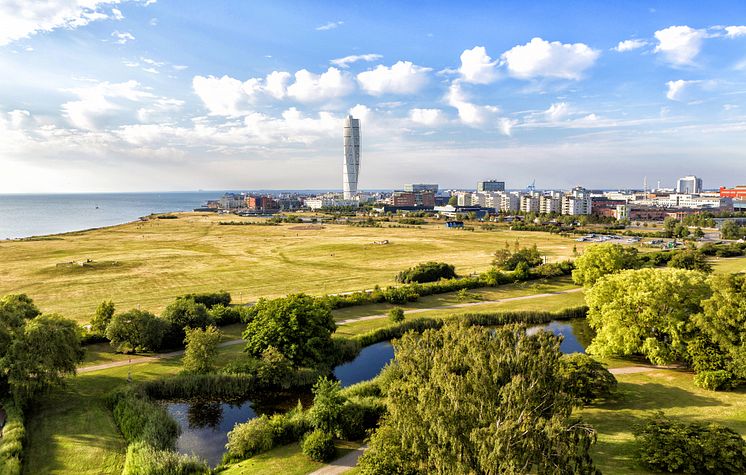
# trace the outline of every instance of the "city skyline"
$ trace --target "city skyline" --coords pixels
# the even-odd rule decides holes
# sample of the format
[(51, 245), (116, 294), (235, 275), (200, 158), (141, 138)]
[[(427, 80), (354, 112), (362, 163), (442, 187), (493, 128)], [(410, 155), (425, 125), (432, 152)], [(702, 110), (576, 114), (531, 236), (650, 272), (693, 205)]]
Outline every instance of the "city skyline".
[(641, 188), (643, 177), (672, 189), (678, 178), (692, 173), (702, 178), (707, 189), (743, 184), (746, 141), (746, 8), (741, 1), (721, 1), (702, 6), (694, 2), (637, 2), (633, 5), (599, 5), (595, 2), (574, 2), (571, 7), (550, 2), (487, 4), (473, 1), (457, 5), (380, 3), (361, 10), (356, 4), (274, 2), (270, 4), (175, 2), (166, 0), (51, 2), (44, 8), (0, 0), (0, 68), (11, 73), (0, 79), (0, 193), (258, 189), (339, 189), (339, 130), (349, 113), (364, 122), (366, 163), (359, 189), (391, 189), (407, 183), (439, 183), (448, 188), (473, 188), (478, 180), (496, 177), (517, 190), (534, 181), (543, 189), (568, 189), (580, 184), (592, 189)]

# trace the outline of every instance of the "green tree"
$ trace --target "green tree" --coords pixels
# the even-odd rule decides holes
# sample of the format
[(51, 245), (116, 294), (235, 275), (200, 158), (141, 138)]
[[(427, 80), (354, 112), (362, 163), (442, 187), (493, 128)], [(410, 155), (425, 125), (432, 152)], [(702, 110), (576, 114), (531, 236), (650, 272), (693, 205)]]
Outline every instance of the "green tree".
[(713, 269), (706, 256), (700, 251), (698, 250), (687, 249), (676, 253), (668, 263), (668, 267), (701, 271), (709, 274)]
[(453, 195), (449, 198), (448, 205), (454, 206), (457, 206), (458, 204), (458, 198), (456, 195)]
[(572, 273), (573, 281), (577, 284), (590, 287), (603, 276), (627, 269), (633, 268), (637, 266), (637, 249), (630, 247), (626, 247), (619, 244), (605, 243), (589, 246), (582, 255), (575, 260), (575, 268)]
[(696, 228), (692, 234), (694, 238), (698, 240), (703, 238), (705, 235), (705, 234), (701, 227), (696, 227)]
[(280, 388), (285, 388), (289, 387), (293, 373), (292, 363), (289, 359), (273, 346), (269, 346), (262, 354), (260, 363), (257, 370), (257, 375), (260, 382), (266, 386)]
[(562, 356), (560, 363), (560, 373), (565, 382), (567, 391), (574, 396), (580, 404), (588, 404), (596, 399), (610, 396), (617, 385), (616, 379), (606, 368), (603, 364), (584, 354), (577, 353)]
[(341, 385), (339, 381), (331, 380), (325, 377), (320, 377), (313, 388), (314, 399), (313, 404), (308, 413), (309, 420), (314, 428), (329, 434), (335, 434), (339, 433), (339, 422), (346, 399), (341, 393)]
[(679, 269), (659, 269), (646, 268), (637, 270), (628, 270), (605, 276), (586, 292), (586, 302), (589, 307), (587, 319), (589, 324), (596, 332), (596, 337), (587, 349), (589, 353), (604, 356), (618, 355), (623, 356), (641, 354), (656, 364), (665, 364), (681, 360), (685, 355), (686, 341), (689, 336), (690, 316), (701, 311), (701, 302), (710, 296), (710, 288), (703, 273)]
[(396, 307), (389, 310), (388, 315), (390, 321), (394, 323), (398, 323), (402, 322), (405, 318), (404, 315), (404, 311), (401, 307)]
[(165, 336), (163, 342), (165, 346), (170, 347), (180, 346), (183, 342), (186, 328), (204, 328), (215, 323), (204, 304), (195, 302), (192, 298), (178, 298), (165, 309), (162, 315), (163, 319), (170, 324), (170, 328)]
[(515, 270), (522, 262), (529, 268), (537, 266), (543, 263), (543, 259), (535, 244), (529, 248), (518, 248), (516, 240), (516, 249), (514, 252), (510, 252), (508, 248), (499, 250), (494, 254), (493, 265), (504, 270)]
[(106, 336), (110, 341), (111, 345), (121, 352), (132, 351), (157, 351), (161, 346), (162, 340), (167, 328), (168, 324), (151, 313), (146, 311), (133, 309), (127, 312), (115, 314), (107, 327)]
[(408, 333), (395, 343), (395, 362), (401, 374), (388, 389), (388, 414), (372, 437), (369, 448), (360, 459), (359, 466), (362, 474), (385, 473), (438, 473), (461, 474), (484, 473), (598, 473), (588, 453), (596, 435), (590, 427), (570, 418), (574, 398), (565, 392), (559, 370), (560, 358), (559, 339), (546, 331), (528, 336), (523, 327), (505, 326), (493, 330), (477, 327), (447, 325), (442, 330), (427, 330), (421, 335)]
[(24, 320), (29, 320), (41, 314), (41, 313), (30, 298), (25, 294), (10, 294), (0, 298), (0, 315), (3, 319)]
[(314, 365), (327, 362), (333, 347), (331, 335), (336, 328), (330, 309), (316, 298), (303, 294), (296, 294), (272, 300), (260, 299), (250, 310), (250, 321), (242, 336), (246, 342), (245, 351), (258, 358), (271, 344), (296, 365)]
[(221, 332), (214, 326), (209, 326), (205, 329), (197, 328), (188, 328), (185, 330), (186, 336), (184, 341), (186, 345), (184, 356), (182, 362), (185, 370), (197, 373), (208, 373), (214, 369), (214, 361), (217, 355), (218, 345), (222, 337)]
[(91, 321), (91, 329), (95, 332), (101, 334), (105, 334), (106, 328), (110, 322), (115, 312), (115, 304), (111, 301), (103, 301), (97, 308)]
[(731, 220), (725, 220), (722, 224), (720, 228), (721, 239), (726, 239), (737, 240), (746, 237), (746, 227), (738, 225), (735, 221)]
[(663, 224), (664, 232), (665, 236), (670, 238), (675, 236), (676, 226), (680, 223), (677, 219), (673, 217), (665, 217)]

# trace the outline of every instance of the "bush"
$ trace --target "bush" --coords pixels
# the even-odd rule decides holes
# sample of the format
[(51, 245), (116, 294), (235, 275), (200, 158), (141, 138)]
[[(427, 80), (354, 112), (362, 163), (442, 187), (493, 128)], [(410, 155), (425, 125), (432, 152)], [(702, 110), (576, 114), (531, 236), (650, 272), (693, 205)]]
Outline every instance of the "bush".
[(299, 400), (297, 407), (283, 414), (276, 414), (271, 416), (269, 422), (273, 432), (273, 441), (274, 445), (283, 445), (301, 440), (303, 435), (312, 429), (306, 413), (303, 410), (302, 405)]
[(388, 313), (388, 317), (391, 322), (395, 323), (399, 323), (403, 321), (405, 317), (404, 316), (404, 311), (401, 307), (396, 307), (391, 309)]
[(174, 443), (179, 433), (179, 426), (169, 415), (164, 407), (152, 402), (145, 393), (135, 388), (128, 386), (113, 393), (109, 400), (115, 422), (128, 443), (142, 442), (154, 448), (160, 450), (173, 448)]
[(332, 435), (319, 429), (316, 429), (308, 434), (303, 440), (301, 444), (302, 452), (314, 461), (323, 462), (328, 462), (334, 458), (336, 451), (333, 441)]
[(121, 475), (186, 475), (207, 474), (211, 473), (208, 465), (197, 457), (180, 454), (170, 451), (157, 450), (141, 442), (129, 445), (127, 452), (124, 469)]
[(184, 299), (191, 300), (198, 304), (201, 304), (210, 309), (218, 305), (226, 307), (231, 303), (231, 295), (226, 291), (218, 291), (220, 292), (206, 293), (194, 293), (181, 296), (180, 299)]
[(252, 419), (245, 423), (236, 424), (233, 429), (228, 434), (228, 442), (226, 445), (228, 460), (241, 460), (270, 450), (274, 444), (274, 431), (269, 418), (265, 415)]
[(456, 275), (454, 266), (446, 263), (431, 262), (427, 262), (408, 269), (399, 273), (396, 277), (396, 282), (407, 283), (411, 283), (415, 282), (419, 283), (434, 282), (443, 279), (451, 279), (456, 278)]
[(211, 372), (214, 368), (214, 362), (217, 355), (218, 345), (222, 337), (222, 333), (214, 326), (210, 326), (205, 329), (195, 328), (185, 328), (186, 337), (185, 340), (186, 347), (182, 360), (182, 364), (185, 370), (196, 373), (206, 373)]
[(169, 348), (180, 347), (183, 343), (185, 336), (185, 328), (205, 328), (214, 323), (212, 317), (208, 314), (207, 307), (203, 304), (190, 299), (178, 298), (164, 310), (162, 318), (170, 324), (170, 329), (164, 337), (164, 346)]
[(736, 432), (726, 427), (715, 424), (686, 423), (675, 421), (664, 416), (662, 412), (659, 412), (635, 428), (635, 436), (637, 440), (639, 460), (646, 466), (655, 471), (721, 475), (746, 473), (746, 441)]
[(218, 304), (208, 310), (208, 314), (213, 320), (216, 325), (221, 326), (242, 322), (247, 323), (246, 316), (247, 312), (246, 307), (226, 306)]
[(419, 295), (412, 287), (408, 286), (396, 287), (390, 286), (383, 292), (384, 300), (389, 303), (399, 305), (418, 300)]
[(560, 363), (560, 374), (564, 380), (568, 392), (581, 404), (588, 404), (596, 399), (608, 397), (617, 386), (617, 382), (615, 378), (606, 368), (603, 364), (584, 354), (575, 353), (562, 356)]
[(668, 267), (678, 268), (690, 270), (696, 270), (708, 273), (713, 271), (713, 266), (709, 263), (705, 254), (697, 250), (685, 250), (675, 253), (668, 263)]
[(313, 387), (314, 398), (312, 407), (308, 410), (308, 418), (314, 428), (319, 429), (327, 433), (332, 434), (338, 432), (339, 424), (339, 419), (346, 399), (341, 393), (341, 385), (339, 381), (334, 381), (322, 376)]
[(496, 252), (494, 256), (493, 265), (504, 270), (512, 271), (517, 269), (520, 264), (524, 264), (526, 268), (535, 267), (543, 263), (543, 259), (536, 245), (529, 248), (523, 248), (514, 252), (510, 252), (507, 248)]
[(6, 399), (1, 403), (6, 413), (6, 421), (5, 425), (2, 429), (2, 438), (0, 438), (0, 474), (7, 475), (20, 475), (22, 467), (22, 463), (24, 448), (25, 432), (23, 411), (10, 399)]
[(106, 336), (118, 351), (156, 351), (161, 348), (163, 337), (167, 329), (168, 324), (149, 312), (134, 309), (124, 313), (118, 313), (113, 316), (107, 327)]
[(704, 371), (697, 373), (694, 379), (695, 385), (702, 388), (715, 391), (718, 390), (729, 389), (733, 386), (734, 378), (733, 374), (725, 370), (713, 370), (711, 371)]

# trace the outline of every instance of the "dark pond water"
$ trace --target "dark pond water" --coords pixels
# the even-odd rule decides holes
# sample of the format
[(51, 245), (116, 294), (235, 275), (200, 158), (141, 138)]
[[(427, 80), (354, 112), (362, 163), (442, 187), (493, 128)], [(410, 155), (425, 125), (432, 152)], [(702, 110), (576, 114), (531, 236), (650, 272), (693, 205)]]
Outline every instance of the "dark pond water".
[(388, 341), (374, 344), (363, 348), (354, 360), (336, 367), (334, 371), (334, 375), (341, 383), (343, 387), (374, 378), (388, 362), (392, 360), (394, 356), (394, 350), (392, 344)]
[(585, 349), (590, 342), (590, 330), (585, 319), (575, 319), (566, 321), (553, 321), (547, 324), (533, 326), (528, 328), (527, 332), (531, 334), (541, 330), (550, 331), (556, 335), (564, 337), (560, 347), (561, 352), (566, 354), (573, 353), (585, 353)]

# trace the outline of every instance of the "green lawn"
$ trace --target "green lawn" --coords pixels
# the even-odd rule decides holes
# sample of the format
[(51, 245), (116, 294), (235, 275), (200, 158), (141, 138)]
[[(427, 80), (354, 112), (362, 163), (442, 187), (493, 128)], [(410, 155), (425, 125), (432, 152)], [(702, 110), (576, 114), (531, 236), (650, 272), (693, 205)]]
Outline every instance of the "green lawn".
[(736, 257), (732, 258), (713, 258), (709, 261), (713, 264), (715, 273), (731, 273), (746, 272), (746, 257)]
[[(398, 272), (420, 262), (432, 260), (452, 263), (460, 275), (488, 270), (495, 250), (517, 240), (523, 246), (536, 245), (552, 261), (569, 258), (575, 246), (580, 252), (586, 245), (569, 238), (540, 232), (486, 231), (453, 231), (435, 223), (417, 228), (361, 228), (342, 225), (327, 225), (310, 230), (305, 226), (286, 224), (279, 226), (219, 226), (218, 222), (227, 218), (209, 214), (183, 213), (176, 219), (136, 222), (102, 229), (59, 235), (52, 240), (0, 241), (0, 295), (23, 292), (31, 296), (43, 311), (59, 313), (86, 323), (101, 300), (112, 299), (119, 310), (140, 307), (158, 313), (179, 294), (227, 289), (239, 303), (304, 291), (315, 295), (392, 285)], [(385, 239), (389, 245), (372, 244)]]
[[(300, 446), (296, 443), (278, 447), (270, 451), (232, 465), (218, 473), (222, 475), (305, 475), (323, 467), (323, 463), (315, 462), (311, 460), (301, 452)], [(341, 457), (359, 447), (359, 443), (340, 441), (336, 441), (337, 453), (337, 458)]]
[(656, 410), (662, 410), (667, 414), (688, 421), (713, 422), (725, 425), (746, 436), (746, 388), (730, 392), (714, 392), (697, 388), (693, 383), (693, 375), (687, 372), (668, 370), (660, 370), (651, 372), (616, 376), (619, 382), (618, 397), (614, 401), (583, 409), (579, 414), (598, 431), (598, 442), (593, 451), (594, 460), (604, 474), (643, 474), (650, 473), (634, 461), (634, 437), (632, 433), (632, 427), (645, 416)]

